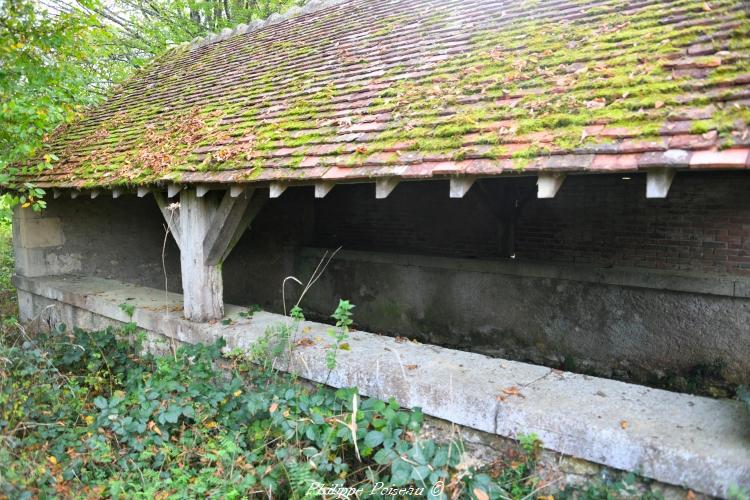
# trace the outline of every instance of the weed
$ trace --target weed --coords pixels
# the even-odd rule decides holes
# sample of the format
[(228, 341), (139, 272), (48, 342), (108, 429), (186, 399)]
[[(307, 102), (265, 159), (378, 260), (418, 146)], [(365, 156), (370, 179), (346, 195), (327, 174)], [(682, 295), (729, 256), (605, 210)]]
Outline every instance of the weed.
[(354, 305), (347, 300), (340, 300), (338, 305), (332, 317), (336, 320), (336, 330), (330, 329), (327, 334), (333, 338), (335, 342), (331, 349), (328, 350), (326, 357), (326, 364), (329, 370), (329, 374), (336, 366), (336, 356), (339, 350), (349, 350), (349, 345), (343, 341), (348, 340), (349, 332), (349, 326), (354, 322), (351, 318)]

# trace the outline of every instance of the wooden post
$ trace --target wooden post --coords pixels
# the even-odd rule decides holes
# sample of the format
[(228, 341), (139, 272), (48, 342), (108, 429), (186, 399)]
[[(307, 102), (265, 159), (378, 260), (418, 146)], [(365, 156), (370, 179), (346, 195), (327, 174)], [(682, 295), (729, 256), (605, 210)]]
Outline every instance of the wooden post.
[(223, 297), (223, 285), (220, 265), (206, 265), (204, 261), (204, 240), (211, 227), (213, 215), (218, 207), (214, 197), (198, 197), (195, 189), (181, 191), (180, 198), (180, 240), (181, 270), (184, 300), (184, 316), (189, 320), (201, 322), (220, 319), (224, 314)]
[(252, 190), (227, 190), (222, 199), (205, 193), (203, 197), (194, 189), (185, 189), (180, 192), (179, 211), (172, 209), (163, 193), (154, 192), (155, 198), (180, 249), (181, 270), (184, 299), (184, 318), (194, 321), (201, 322), (221, 319), (224, 313), (223, 298), (223, 285), (221, 267), (223, 261), (262, 207), (267, 197), (259, 195)]
[(463, 198), (475, 182), (475, 178), (471, 177), (450, 177), (450, 198)]

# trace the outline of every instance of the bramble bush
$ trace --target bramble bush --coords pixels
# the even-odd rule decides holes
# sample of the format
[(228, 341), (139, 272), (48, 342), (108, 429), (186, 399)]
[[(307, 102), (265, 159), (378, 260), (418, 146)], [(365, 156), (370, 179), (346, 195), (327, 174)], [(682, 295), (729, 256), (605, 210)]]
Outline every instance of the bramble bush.
[(62, 325), (49, 333), (32, 336), (20, 328), (6, 329), (0, 341), (0, 497), (92, 496), (177, 498), (207, 496), (234, 498), (258, 495), (279, 498), (303, 498), (319, 494), (321, 486), (365, 489), (381, 483), (410, 492), (423, 487), (425, 496), (441, 497), (430, 488), (437, 483), (444, 484), (443, 498), (520, 498), (533, 493), (538, 481), (532, 474), (537, 446), (532, 436), (523, 443), (528, 452), (520, 451), (509, 467), (483, 472), (462, 465), (462, 442), (437, 443), (419, 436), (424, 417), (419, 409), (404, 410), (394, 400), (359, 399), (356, 389), (334, 390), (324, 386), (315, 386), (258, 363), (258, 357), (274, 343), (261, 344), (249, 355), (222, 355), (223, 343), (183, 346), (168, 355), (158, 356), (143, 352), (142, 343), (133, 332), (66, 330)]

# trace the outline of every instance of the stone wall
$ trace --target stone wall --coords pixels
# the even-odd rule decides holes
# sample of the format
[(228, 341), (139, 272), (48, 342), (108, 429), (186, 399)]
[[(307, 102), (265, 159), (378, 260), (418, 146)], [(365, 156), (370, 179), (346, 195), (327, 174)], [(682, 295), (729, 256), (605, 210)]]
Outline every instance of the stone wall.
[[(736, 285), (748, 285), (748, 279), (713, 278), (632, 269), (592, 271), (589, 266), (567, 266), (563, 272), (557, 265), (463, 259), (349, 251), (341, 253), (303, 301), (305, 310), (322, 320), (335, 309), (338, 298), (350, 299), (355, 305), (356, 326), (375, 332), (411, 337), (424, 342), (597, 375), (682, 390), (696, 390), (700, 386), (750, 382), (750, 291)], [(299, 252), (295, 275), (309, 277), (322, 255), (320, 249)]]
[[(315, 205), (315, 245), (323, 248), (343, 245), (346, 249), (469, 257), (503, 257), (513, 255), (518, 259), (590, 264), (596, 266), (621, 266), (750, 275), (750, 175), (744, 172), (684, 173), (677, 174), (667, 199), (646, 199), (645, 175), (568, 176), (554, 199), (536, 199), (535, 177), (478, 180), (462, 200), (448, 198), (448, 182), (402, 183), (385, 200), (375, 200), (373, 184), (335, 188)], [(507, 238), (514, 241), (504, 244), (504, 232)]]
[(168, 288), (172, 291), (181, 292), (178, 248), (171, 236), (165, 241), (164, 221), (153, 197), (139, 198), (134, 195), (127, 195), (114, 199), (106, 193), (94, 199), (82, 195), (74, 200), (68, 196), (47, 200), (48, 207), (41, 215), (29, 209), (16, 208), (13, 227), (17, 274), (29, 277), (51, 275), (78, 274), (123, 280), (136, 284), (157, 288), (165, 288), (165, 266)]
[[(634, 471), (654, 479), (712, 495), (725, 496), (730, 485), (750, 486), (749, 414), (742, 402), (687, 395), (546, 368), (540, 366), (390, 338), (360, 330), (349, 332), (349, 349), (338, 351), (333, 369), (328, 366), (328, 325), (305, 320), (296, 326), (296, 338), (309, 338), (273, 360), (275, 368), (294, 372), (305, 379), (338, 387), (357, 387), (361, 395), (395, 400), (405, 407), (420, 407), (426, 414), (445, 421), (431, 419), (425, 432), (433, 436), (459, 436), (476, 460), (485, 465), (506, 447), (508, 439), (535, 432), (547, 449), (556, 451), (542, 462), (553, 467), (554, 476), (543, 475), (562, 484), (578, 477), (605, 473), (594, 462), (618, 469)], [(55, 276), (15, 279), (24, 311), (39, 317), (41, 325), (53, 326), (59, 322), (90, 329), (132, 321), (149, 334), (150, 347), (165, 351), (175, 342), (209, 343), (223, 337), (228, 351), (251, 349), (267, 336), (268, 329), (291, 323), (288, 317), (261, 311), (248, 318), (243, 307), (226, 305), (230, 323), (197, 323), (185, 320), (172, 308), (182, 301), (181, 295), (113, 280), (89, 277)], [(134, 307), (132, 317), (121, 309), (123, 301)], [(582, 459), (572, 460), (557, 453)]]
[[(553, 200), (537, 200), (533, 178), (478, 180), (464, 199), (449, 199), (447, 181), (403, 182), (384, 200), (375, 200), (373, 184), (336, 186), (324, 199), (314, 199), (312, 187), (288, 188), (282, 197), (268, 202), (223, 265), (226, 302), (242, 305), (258, 304), (270, 311), (282, 311), (282, 284), (289, 275), (306, 282), (323, 253), (312, 248), (345, 248), (301, 304), (310, 316), (327, 320), (340, 297), (357, 303), (355, 318), (359, 326), (379, 333), (406, 335), (428, 342), (618, 378), (689, 390), (695, 376), (733, 382), (750, 382), (750, 282), (746, 272), (750, 257), (750, 178), (743, 173), (679, 173), (667, 200), (645, 200), (645, 176), (570, 176)], [(52, 201), (42, 217), (26, 209), (16, 213), (17, 273), (27, 276), (75, 274), (112, 278), (160, 289), (166, 287), (162, 259), (164, 224), (154, 199), (126, 195), (114, 200), (105, 193), (96, 198), (64, 196)], [(170, 237), (163, 254), (169, 291), (180, 292), (179, 253)], [(287, 304), (295, 302), (301, 287), (287, 279)]]

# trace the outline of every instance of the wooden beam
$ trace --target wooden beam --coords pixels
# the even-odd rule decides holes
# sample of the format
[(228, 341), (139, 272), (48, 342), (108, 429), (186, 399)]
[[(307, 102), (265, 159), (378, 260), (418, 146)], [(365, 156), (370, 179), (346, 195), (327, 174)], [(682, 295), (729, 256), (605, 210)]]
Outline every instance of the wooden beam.
[(450, 198), (463, 198), (465, 195), (475, 182), (475, 178), (471, 177), (452, 177), (450, 180)]
[(90, 194), (91, 199), (94, 199), (98, 197), (99, 193), (99, 191), (91, 191)]
[(376, 199), (383, 199), (387, 198), (400, 181), (400, 179), (393, 177), (388, 177), (386, 178), (382, 178), (376, 179), (375, 183), (376, 189)]
[(544, 199), (554, 198), (565, 180), (566, 175), (563, 173), (543, 173), (538, 175), (537, 186), (537, 198)]
[(322, 181), (315, 184), (315, 198), (324, 198), (330, 191), (333, 187), (335, 183), (328, 181)]
[(186, 189), (180, 193), (180, 210), (175, 221), (175, 213), (169, 211), (168, 199), (160, 192), (155, 192), (154, 196), (180, 247), (181, 270), (185, 318), (194, 321), (207, 321), (219, 319), (223, 316), (223, 280), (221, 270), (221, 265), (268, 198), (264, 189), (262, 193), (253, 189), (243, 189), (245, 196), (232, 196), (231, 190), (227, 190), (220, 201), (216, 196), (198, 196), (196, 190)]
[(58, 199), (61, 195), (61, 191), (57, 189), (54, 189), (53, 192), (53, 199)]
[(174, 184), (169, 184), (167, 188), (167, 196), (168, 198), (172, 198), (178, 194), (181, 190), (181, 186)]
[(146, 187), (138, 187), (137, 190), (137, 197), (141, 198), (146, 196), (149, 192), (149, 189)]
[(210, 189), (211, 188), (207, 185), (198, 185), (196, 188), (196, 195), (201, 198), (205, 196), (206, 194)]
[(80, 193), (80, 192), (75, 190), (71, 190), (70, 195), (71, 193), (71, 199), (76, 199)]
[[(212, 228), (218, 208), (216, 197), (208, 196), (199, 199), (194, 189), (185, 189), (180, 196), (180, 226), (181, 232), (180, 257), (185, 319), (200, 322), (222, 319), (224, 313), (221, 265), (205, 265), (204, 244), (207, 235)], [(227, 194), (225, 197), (238, 202), (245, 199), (231, 199)]]
[(231, 197), (236, 198), (240, 196), (245, 190), (246, 187), (242, 185), (234, 185), (230, 187), (229, 193)]
[(278, 182), (272, 182), (269, 186), (269, 198), (276, 198), (280, 197), (282, 193), (286, 190), (287, 186), (286, 184)]
[(265, 204), (268, 199), (265, 193), (257, 192), (248, 197), (249, 201), (240, 222), (236, 227), (231, 235), (226, 230), (225, 232), (229, 237), (227, 242), (222, 244), (224, 249), (219, 258), (218, 262), (224, 262), (241, 237), (249, 228), (255, 218)]
[(212, 216), (211, 225), (205, 237), (203, 247), (204, 265), (219, 265), (229, 253), (229, 247), (237, 233), (242, 234), (251, 221), (245, 217), (248, 206), (256, 194), (254, 190), (249, 190), (247, 196), (239, 197), (232, 197), (230, 191), (225, 194), (217, 210)]
[(179, 248), (182, 248), (182, 244), (181, 240), (182, 236), (179, 208), (174, 208), (174, 205), (171, 205), (162, 192), (154, 191), (153, 195), (166, 223), (167, 223), (170, 231)]
[(647, 171), (647, 186), (646, 197), (650, 199), (661, 199), (666, 198), (670, 189), (675, 173), (675, 168), (652, 168)]
[(112, 198), (114, 199), (119, 198), (122, 194), (123, 193), (122, 189), (118, 188), (113, 188), (112, 191)]

